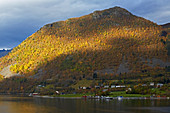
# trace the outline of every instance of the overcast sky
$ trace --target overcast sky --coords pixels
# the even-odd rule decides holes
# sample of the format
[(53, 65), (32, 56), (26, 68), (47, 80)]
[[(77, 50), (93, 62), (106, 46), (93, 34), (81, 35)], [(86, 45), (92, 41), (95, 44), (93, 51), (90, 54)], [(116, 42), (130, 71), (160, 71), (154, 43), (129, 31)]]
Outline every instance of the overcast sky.
[(29, 36), (35, 32), (39, 29), (45, 24), (67, 19), (70, 18), (74, 17), (78, 17), (91, 13), (96, 10), (101, 10), (110, 8), (115, 6), (119, 6), (125, 8), (134, 14), (138, 16), (140, 16), (150, 20), (158, 24), (162, 24), (170, 22), (170, 4), (169, 0), (0, 0), (0, 49), (3, 48), (12, 48), (18, 45), (19, 44)]

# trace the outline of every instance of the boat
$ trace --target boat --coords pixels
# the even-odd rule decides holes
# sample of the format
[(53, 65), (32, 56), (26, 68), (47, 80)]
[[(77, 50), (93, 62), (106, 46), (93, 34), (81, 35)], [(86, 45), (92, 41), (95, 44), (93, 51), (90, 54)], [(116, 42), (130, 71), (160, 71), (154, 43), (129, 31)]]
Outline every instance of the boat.
[(122, 100), (123, 98), (123, 96), (118, 96), (117, 98), (118, 100)]

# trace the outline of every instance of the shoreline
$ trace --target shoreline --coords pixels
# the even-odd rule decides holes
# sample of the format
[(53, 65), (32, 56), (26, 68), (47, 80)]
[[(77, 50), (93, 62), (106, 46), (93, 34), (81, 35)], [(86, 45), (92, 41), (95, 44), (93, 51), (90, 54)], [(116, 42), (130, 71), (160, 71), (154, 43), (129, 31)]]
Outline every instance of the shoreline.
[(119, 97), (121, 96), (117, 97), (101, 97), (103, 96), (99, 97), (98, 96), (96, 97), (87, 96), (85, 97), (64, 97), (56, 96), (58, 97), (48, 96), (43, 96), (37, 95), (35, 96), (31, 96), (34, 98), (54, 98), (58, 99), (56, 98), (61, 99), (91, 99), (96, 100), (94, 99), (107, 100), (117, 100), (115, 99), (122, 100), (134, 100), (132, 99), (136, 100), (134, 99), (138, 100), (136, 99), (144, 100), (148, 99), (152, 100), (161, 99), (165, 99), (169, 100), (170, 98), (170, 97)]
[(11, 93), (0, 93), (0, 97), (2, 94), (2, 96), (6, 95), (4, 96), (11, 96), (26, 97), (41, 98), (51, 98), (66, 99), (92, 99), (96, 100), (94, 99), (109, 100), (114, 100), (119, 99), (117, 100), (121, 100), (125, 99), (123, 100), (136, 99), (152, 99), (150, 100), (157, 99), (168, 99), (169, 101), (170, 97), (165, 97), (167, 96), (163, 97), (127, 97), (119, 96), (115, 97), (107, 96), (84, 96), (86, 95), (82, 96), (74, 96), (64, 95), (58, 96), (42, 95), (31, 95), (31, 96), (27, 93), (9, 94)]

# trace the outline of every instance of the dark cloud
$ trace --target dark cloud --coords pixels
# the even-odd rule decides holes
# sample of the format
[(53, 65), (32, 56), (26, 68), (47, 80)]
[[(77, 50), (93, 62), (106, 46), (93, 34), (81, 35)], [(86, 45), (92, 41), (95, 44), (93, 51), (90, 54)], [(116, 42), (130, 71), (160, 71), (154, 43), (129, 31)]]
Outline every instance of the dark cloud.
[(141, 16), (157, 23), (160, 24), (164, 23), (169, 22), (170, 14), (170, 5), (169, 0), (0, 0), (0, 48), (11, 48), (16, 46), (19, 44), (26, 38), (36, 31), (45, 24), (68, 19), (68, 18), (77, 17), (91, 13), (96, 10), (101, 10), (116, 6), (120, 6), (127, 9), (133, 13), (133, 14)]

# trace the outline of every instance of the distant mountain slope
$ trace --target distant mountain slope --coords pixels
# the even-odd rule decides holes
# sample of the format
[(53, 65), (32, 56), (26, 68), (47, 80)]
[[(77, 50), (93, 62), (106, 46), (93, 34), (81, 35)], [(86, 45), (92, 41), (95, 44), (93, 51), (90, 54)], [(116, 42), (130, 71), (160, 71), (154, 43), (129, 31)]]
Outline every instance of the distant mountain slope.
[(8, 54), (11, 50), (0, 50), (0, 58)]
[(167, 23), (160, 26), (164, 27), (162, 28), (170, 28), (170, 23)]
[(10, 54), (0, 59), (0, 71), (11, 64), (10, 71), (34, 78), (38, 78), (45, 79), (55, 77), (59, 79), (68, 79), (73, 78), (78, 79), (81, 77), (91, 78), (95, 72), (99, 77), (108, 77), (106, 78), (117, 76), (124, 74), (129, 77), (134, 76), (149, 76), (153, 75), (157, 72), (161, 71), (165, 71), (165, 67), (170, 66), (170, 60), (167, 54), (166, 43), (167, 37), (160, 36), (162, 28), (156, 24), (150, 21), (140, 17), (135, 16), (126, 10), (122, 8), (118, 7), (108, 9), (101, 11), (96, 11), (88, 15), (83, 16), (78, 18), (72, 18), (65, 21), (56, 22), (51, 24), (46, 25), (38, 31), (29, 37), (18, 46), (12, 50)]

